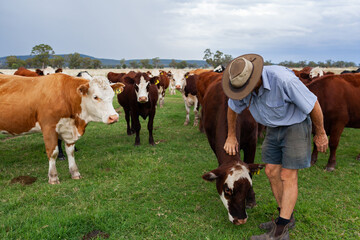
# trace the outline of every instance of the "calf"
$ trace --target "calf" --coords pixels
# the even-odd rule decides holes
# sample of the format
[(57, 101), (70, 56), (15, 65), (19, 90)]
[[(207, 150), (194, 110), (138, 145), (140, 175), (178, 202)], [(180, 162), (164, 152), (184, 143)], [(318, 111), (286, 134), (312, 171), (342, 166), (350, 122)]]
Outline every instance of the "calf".
[[(329, 141), (330, 154), (326, 168), (327, 171), (334, 171), (336, 164), (336, 150), (340, 140), (340, 137), (345, 127), (354, 128), (360, 128), (360, 74), (343, 74), (339, 75), (326, 75), (307, 85), (308, 88), (317, 96), (323, 113), (325, 130), (328, 136), (330, 136)], [(315, 164), (317, 160), (317, 152), (316, 145), (314, 144), (311, 163)], [(358, 154), (358, 160), (360, 157)]]
[[(126, 76), (124, 79), (125, 87), (124, 92), (117, 96), (119, 104), (123, 107), (127, 124), (127, 134), (130, 135), (135, 132), (136, 134), (135, 142), (135, 146), (140, 145), (140, 138), (139, 134), (141, 127), (139, 119), (140, 115), (144, 120), (149, 117), (148, 123), (149, 139), (149, 144), (155, 145), (153, 137), (153, 122), (155, 115), (156, 110), (156, 106), (158, 98), (157, 86), (155, 84), (156, 77), (151, 78), (145, 73), (137, 73), (134, 77)], [(130, 116), (131, 118), (131, 125), (130, 122)]]
[(1, 98), (0, 119), (0, 132), (7, 133), (14, 135), (35, 132), (42, 132), (49, 161), (49, 168), (48, 175), (50, 184), (58, 184), (59, 180), (55, 164), (59, 149), (56, 142), (59, 138), (65, 141), (65, 147), (68, 157), (70, 173), (73, 179), (80, 179), (80, 174), (74, 158), (74, 146), (76, 141), (84, 134), (86, 125), (92, 121), (110, 124), (118, 121), (118, 115), (115, 111), (112, 105), (112, 101), (114, 94), (113, 89), (119, 88), (123, 88), (124, 85), (120, 83), (110, 86), (109, 82), (96, 79), (91, 81), (81, 78), (72, 77), (68, 75), (58, 73), (40, 77), (25, 77), (10, 75), (0, 75), (0, 94)]
[(184, 123), (185, 126), (189, 124), (190, 120), (190, 107), (194, 105), (194, 126), (198, 125), (199, 118), (198, 114), (199, 110), (199, 105), (197, 95), (196, 82), (198, 78), (198, 76), (196, 75), (187, 73), (181, 78), (179, 78), (175, 79), (175, 84), (176, 90), (180, 91), (182, 95), (185, 104), (186, 114), (186, 119)]
[(244, 153), (244, 162), (241, 161), (240, 154), (231, 156), (226, 153), (224, 149), (224, 145), (227, 137), (227, 106), (228, 99), (222, 89), (221, 82), (214, 82), (209, 87), (204, 97), (204, 103), (202, 107), (202, 112), (204, 128), (210, 145), (217, 158), (219, 166), (215, 169), (207, 173), (202, 176), (204, 180), (211, 181), (216, 180), (216, 187), (222, 201), (228, 212), (229, 220), (234, 224), (238, 225), (246, 223), (248, 217), (246, 211), (246, 207), (253, 207), (256, 205), (255, 194), (252, 187), (252, 179), (251, 175), (264, 167), (264, 164), (253, 164), (255, 155), (257, 140), (257, 124), (248, 110), (244, 110), (241, 114), (237, 116), (236, 133), (239, 144), (239, 149), (242, 149)]

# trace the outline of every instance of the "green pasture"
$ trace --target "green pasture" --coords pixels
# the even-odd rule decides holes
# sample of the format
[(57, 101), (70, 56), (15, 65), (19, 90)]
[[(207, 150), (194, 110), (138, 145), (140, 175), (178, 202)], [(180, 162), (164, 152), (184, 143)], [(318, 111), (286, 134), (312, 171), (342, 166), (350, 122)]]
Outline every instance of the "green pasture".
[[(185, 118), (185, 110), (183, 101), (180, 95), (171, 96), (167, 93), (164, 108), (158, 108), (154, 123), (154, 138), (157, 144), (151, 147), (148, 143), (147, 121), (142, 120), (141, 143), (140, 147), (134, 147), (134, 136), (127, 136), (124, 115), (121, 109), (119, 122), (112, 125), (107, 125), (100, 123), (89, 123), (85, 134), (77, 143), (78, 152), (74, 155), (83, 179), (79, 180), (72, 180), (68, 171), (68, 161), (57, 161), (57, 168), (61, 185), (48, 185), (48, 163), (41, 133), (11, 138), (0, 134), (0, 239), (82, 239), (87, 233), (97, 230), (108, 234), (110, 239), (248, 239), (253, 235), (262, 233), (258, 225), (275, 217), (277, 207), (264, 171), (252, 179), (258, 206), (248, 210), (249, 219), (245, 225), (235, 226), (228, 220), (228, 216), (215, 188), (215, 183), (205, 182), (201, 177), (204, 173), (217, 167), (217, 160), (210, 148), (205, 134), (199, 132), (197, 127), (183, 125)], [(299, 195), (295, 213), (296, 227), (290, 233), (291, 239), (360, 239), (360, 162), (354, 159), (360, 152), (360, 132), (356, 129), (345, 129), (337, 153), (338, 164), (335, 171), (330, 173), (323, 171), (329, 154), (319, 154), (317, 165), (299, 172)], [(25, 175), (37, 177), (37, 181), (32, 185), (10, 184), (13, 178)], [(259, 144), (255, 162), (260, 163), (261, 144)], [(115, 109), (120, 106), (114, 101)]]

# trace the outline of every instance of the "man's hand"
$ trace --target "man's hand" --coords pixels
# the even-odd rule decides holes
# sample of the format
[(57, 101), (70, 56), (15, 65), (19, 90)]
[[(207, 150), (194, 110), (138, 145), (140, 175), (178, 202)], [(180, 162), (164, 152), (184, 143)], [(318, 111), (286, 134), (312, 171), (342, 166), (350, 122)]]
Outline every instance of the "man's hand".
[(226, 140), (224, 147), (224, 151), (225, 150), (227, 154), (232, 155), (236, 155), (239, 150), (238, 149), (239, 145), (237, 140), (236, 137), (228, 137)]
[(314, 138), (313, 136), (313, 141), (315, 144), (318, 151), (325, 153), (328, 147), (328, 139), (326, 133), (321, 133), (323, 134), (315, 134)]

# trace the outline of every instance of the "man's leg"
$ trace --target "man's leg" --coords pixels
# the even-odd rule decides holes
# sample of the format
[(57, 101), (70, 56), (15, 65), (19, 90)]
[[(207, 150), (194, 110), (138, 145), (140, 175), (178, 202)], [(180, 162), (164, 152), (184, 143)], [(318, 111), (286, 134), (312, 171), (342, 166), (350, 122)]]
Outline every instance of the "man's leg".
[(279, 205), (281, 209), (280, 216), (281, 217), (285, 219), (290, 219), (294, 209), (297, 200), (298, 192), (298, 170), (296, 169), (290, 169), (282, 168), (281, 172), (282, 190), (281, 206)]
[(282, 170), (282, 166), (277, 164), (266, 164), (265, 172), (270, 182), (271, 188), (274, 196), (278, 204), (279, 208), (283, 207), (282, 206), (283, 186), (281, 171)]

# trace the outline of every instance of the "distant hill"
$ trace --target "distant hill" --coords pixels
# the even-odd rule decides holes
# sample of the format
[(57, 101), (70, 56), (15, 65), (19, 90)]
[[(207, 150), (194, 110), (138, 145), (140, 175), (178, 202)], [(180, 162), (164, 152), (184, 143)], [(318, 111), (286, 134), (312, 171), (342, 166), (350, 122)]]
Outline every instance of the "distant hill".
[[(115, 67), (116, 65), (120, 65), (120, 60), (113, 59), (99, 58), (98, 58), (83, 54), (79, 54), (82, 58), (86, 58), (87, 57), (91, 59), (96, 59), (100, 60), (103, 66), (110, 66)], [(199, 68), (207, 66), (207, 65), (206, 61), (202, 60), (183, 60), (175, 59), (176, 62), (186, 61), (189, 64), (196, 64)], [(171, 62), (174, 59), (159, 59), (161, 65), (165, 66), (163, 67), (168, 67)], [(6, 64), (6, 58), (7, 56), (3, 57), (0, 57), (0, 68), (5, 66)], [(34, 57), (30, 55), (20, 55), (15, 57), (24, 60), (30, 58)], [(129, 65), (130, 62), (135, 61), (140, 62), (141, 59), (132, 59), (128, 60), (125, 60), (125, 65)], [(65, 57), (70, 54), (55, 54), (56, 56), (60, 56), (65, 58)], [(151, 64), (151, 60), (150, 58), (150, 62)]]

